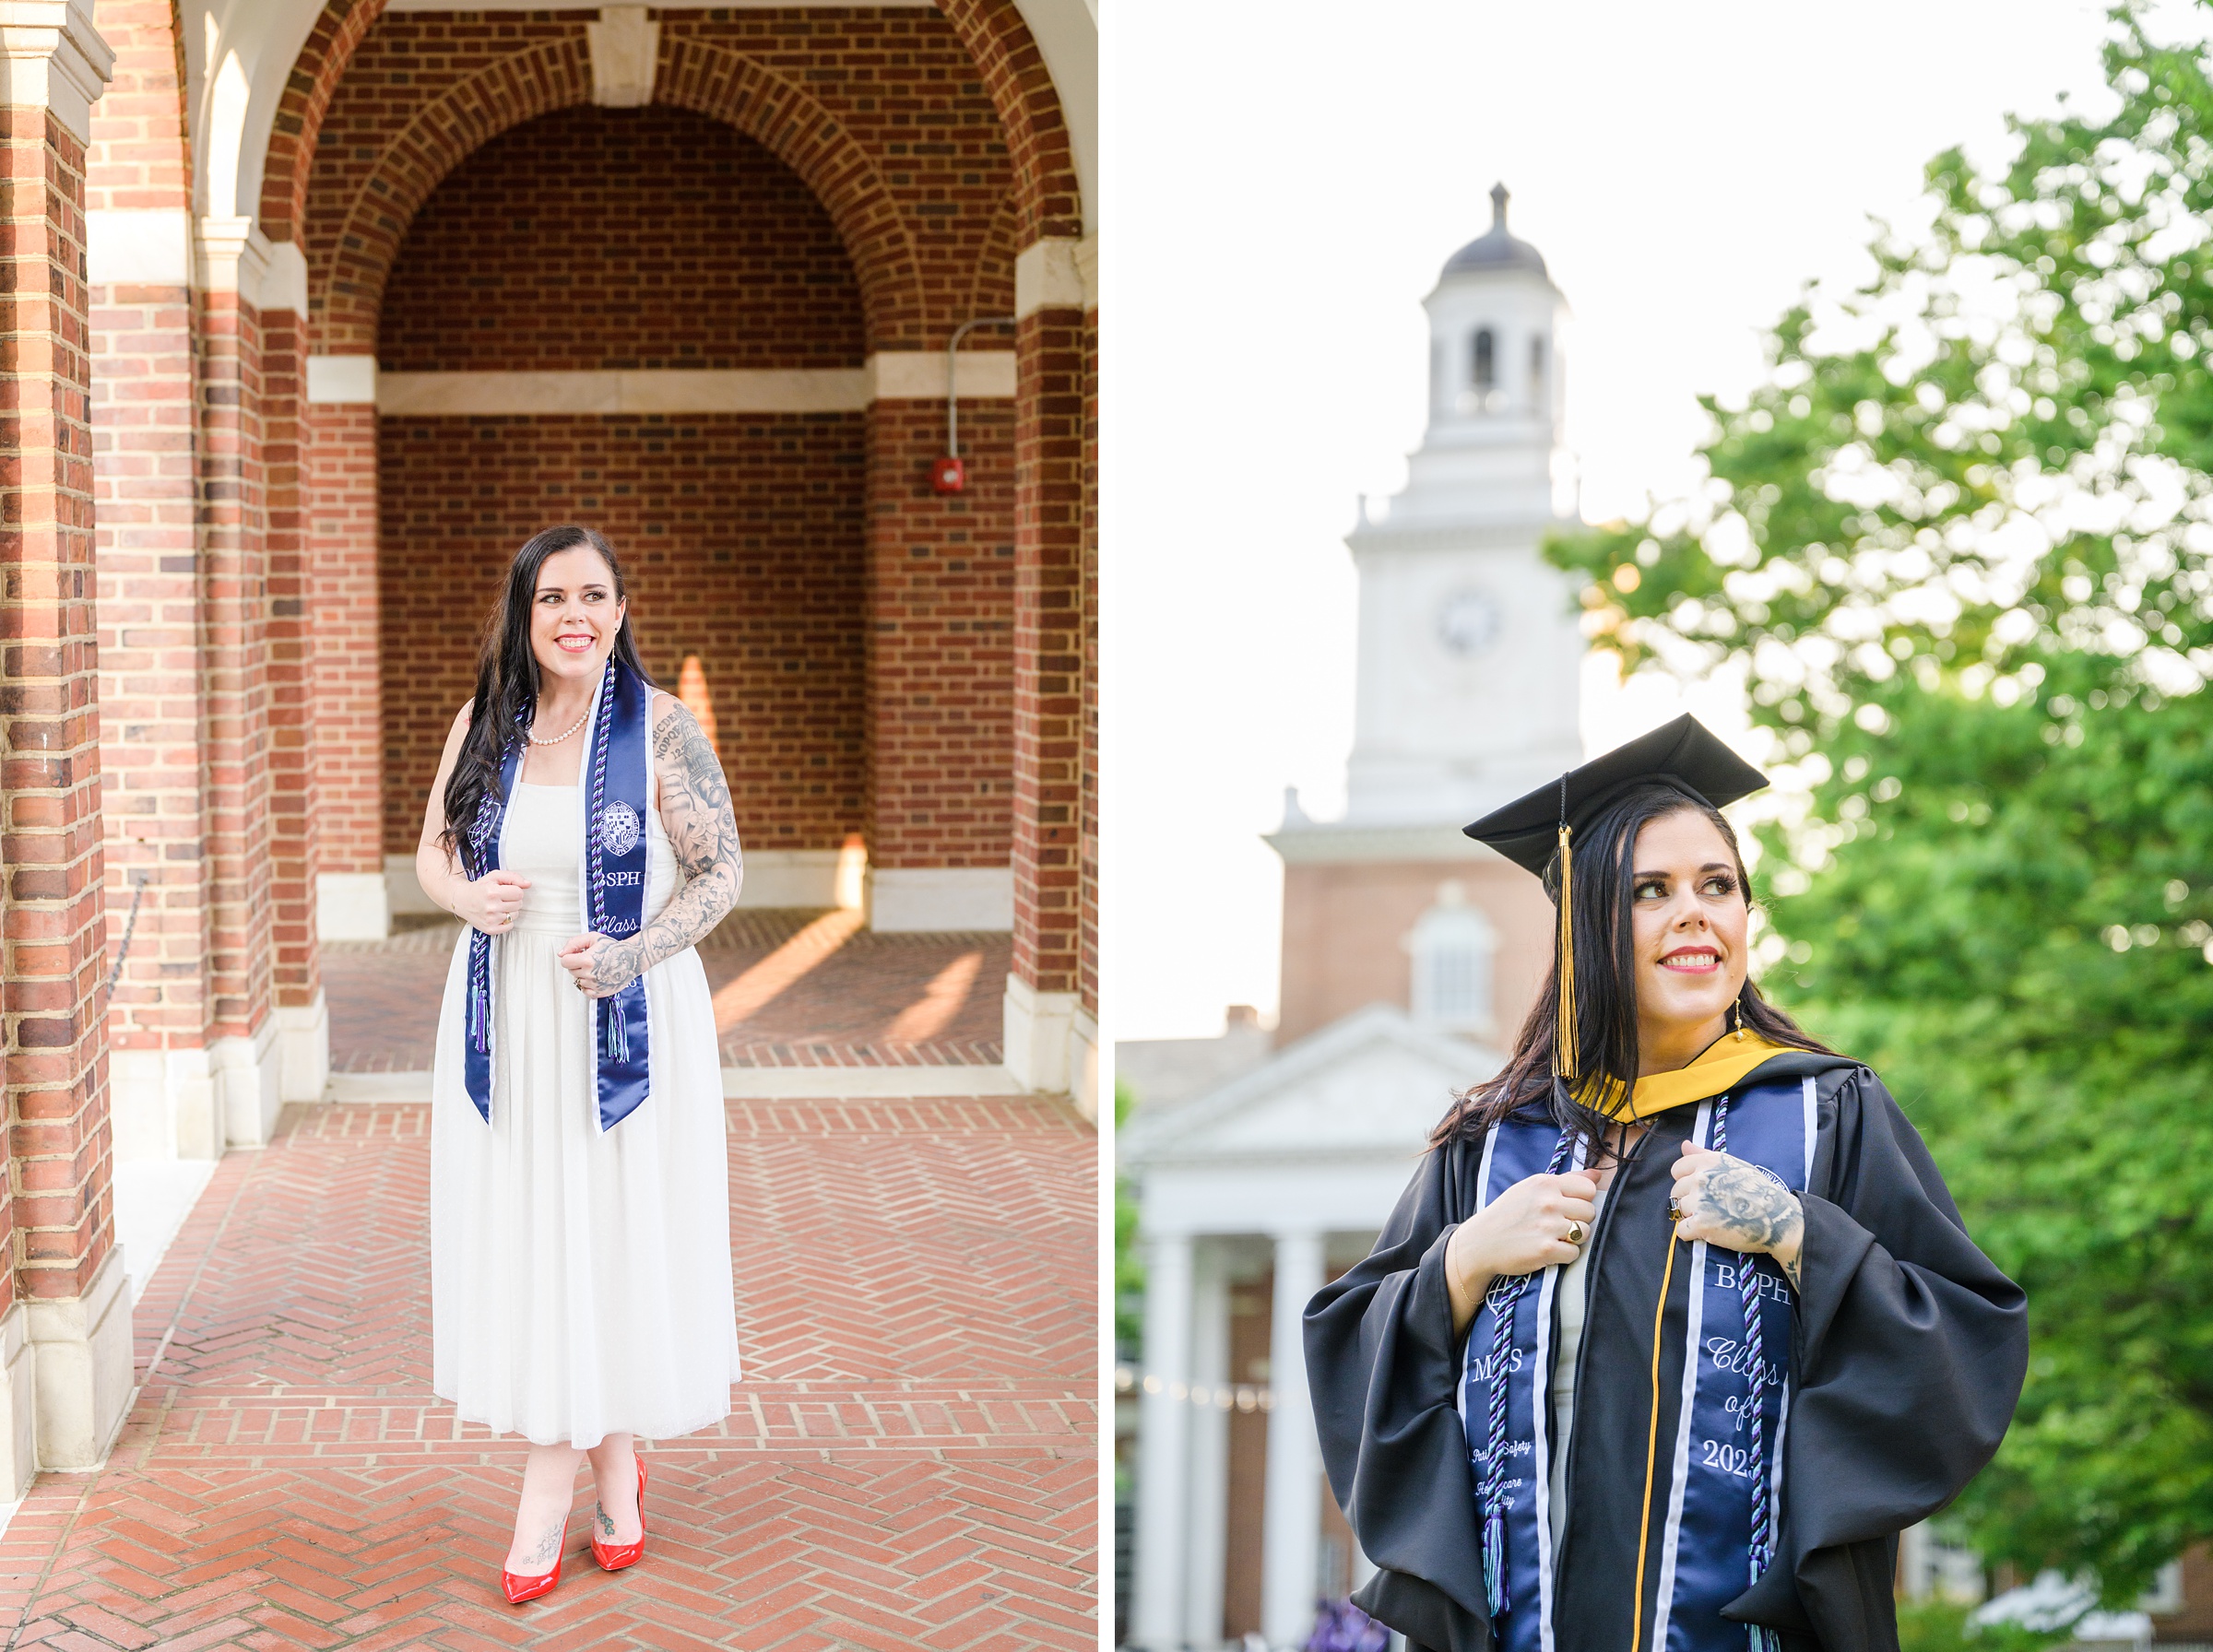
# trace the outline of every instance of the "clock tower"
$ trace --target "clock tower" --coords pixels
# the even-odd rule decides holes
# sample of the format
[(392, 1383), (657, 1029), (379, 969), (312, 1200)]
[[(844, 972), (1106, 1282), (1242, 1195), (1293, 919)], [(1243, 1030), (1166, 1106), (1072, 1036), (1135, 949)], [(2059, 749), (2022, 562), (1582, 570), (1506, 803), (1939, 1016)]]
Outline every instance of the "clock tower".
[(1284, 826), (1269, 839), (1286, 863), (1280, 1043), (1287, 1043), (1372, 1001), (1396, 1002), (1429, 1024), (1501, 1043), (1509, 1040), (1547, 960), (1551, 907), (1528, 875), (1461, 834), (1460, 826), (1581, 761), (1578, 701), (1582, 644), (1567, 577), (1540, 556), (1542, 536), (1575, 512), (1573, 464), (1560, 442), (1564, 377), (1559, 342), (1567, 307), (1538, 251), (1509, 231), (1506, 188), (1493, 188), (1491, 228), (1450, 257), (1426, 302), (1430, 332), (1428, 423), (1404, 487), (1380, 513), (1366, 509), (1347, 541), (1359, 575), (1357, 696), (1346, 814), (1339, 822), (1311, 821), (1287, 796)]

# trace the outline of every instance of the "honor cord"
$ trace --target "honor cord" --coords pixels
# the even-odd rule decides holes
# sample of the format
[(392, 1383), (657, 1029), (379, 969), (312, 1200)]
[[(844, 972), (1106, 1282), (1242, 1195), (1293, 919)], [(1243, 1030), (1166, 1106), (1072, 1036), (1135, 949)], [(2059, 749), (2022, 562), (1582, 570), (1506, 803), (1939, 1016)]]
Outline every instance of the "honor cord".
[[(1507, 1365), (1512, 1351), (1513, 1322), (1520, 1300), (1536, 1276), (1524, 1274), (1495, 1281), (1485, 1294), (1485, 1304), (1492, 1309), (1494, 1319), (1487, 1387), (1486, 1453), (1482, 1484), (1483, 1554), (1486, 1603), (1494, 1622), (1510, 1608), (1506, 1559), (1504, 1469), (1507, 1427)], [(1574, 1139), (1573, 1133), (1563, 1128), (1545, 1174), (1559, 1175), (1567, 1165)]]

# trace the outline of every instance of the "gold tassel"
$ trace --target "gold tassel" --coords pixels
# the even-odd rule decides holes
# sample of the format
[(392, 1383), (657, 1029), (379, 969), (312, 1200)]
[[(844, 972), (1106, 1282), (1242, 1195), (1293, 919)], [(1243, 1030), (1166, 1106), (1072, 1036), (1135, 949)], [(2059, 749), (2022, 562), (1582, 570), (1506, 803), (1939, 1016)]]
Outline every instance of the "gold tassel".
[(1572, 1084), (1577, 1080), (1577, 1031), (1574, 963), (1572, 946), (1572, 860), (1570, 844), (1571, 828), (1564, 822), (1558, 829), (1558, 854), (1559, 865), (1557, 994), (1554, 1073)]

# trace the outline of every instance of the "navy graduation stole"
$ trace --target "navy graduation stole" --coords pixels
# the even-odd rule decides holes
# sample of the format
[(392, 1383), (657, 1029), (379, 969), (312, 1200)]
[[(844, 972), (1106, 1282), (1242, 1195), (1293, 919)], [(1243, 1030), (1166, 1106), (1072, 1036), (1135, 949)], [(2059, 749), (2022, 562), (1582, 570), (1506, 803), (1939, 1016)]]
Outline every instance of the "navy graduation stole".
[[(588, 929), (621, 939), (640, 932), (645, 903), (648, 846), (645, 824), (649, 779), (650, 690), (639, 674), (610, 657), (595, 697), (586, 773), (580, 777), (580, 881)], [(599, 1127), (608, 1130), (638, 1107), (648, 1095), (648, 1020), (644, 973), (615, 993), (593, 1001), (593, 1053)], [(470, 935), (465, 1044), (465, 1080), (472, 1103), (490, 1123), (495, 1054), (493, 1003), (500, 947), (497, 938), (473, 927)], [(486, 795), (462, 847), (471, 880), (498, 868), (506, 809), (526, 749), (524, 739), (514, 736), (503, 754), (499, 796)]]
[[(1770, 1632), (1722, 1620), (1719, 1611), (1759, 1577), (1772, 1559), (1781, 1504), (1782, 1437), (1795, 1297), (1774, 1261), (1698, 1243), (1688, 1247), (1693, 1275), (1682, 1369), (1662, 1375), (1680, 1386), (1652, 1633), (1643, 1644), (1659, 1652), (1775, 1652)], [(1497, 1642), (1502, 1652), (1551, 1652), (1554, 1579), (1550, 1511), (1552, 1324), (1556, 1268), (1494, 1282), (1470, 1328), (1461, 1396)], [(1810, 1079), (1753, 1085), (1700, 1103), (1692, 1139), (1760, 1167), (1795, 1193), (1807, 1186), (1816, 1137), (1814, 1082)], [(1562, 1134), (1548, 1117), (1509, 1118), (1492, 1129), (1478, 1178), (1484, 1205), (1529, 1174), (1568, 1168)]]

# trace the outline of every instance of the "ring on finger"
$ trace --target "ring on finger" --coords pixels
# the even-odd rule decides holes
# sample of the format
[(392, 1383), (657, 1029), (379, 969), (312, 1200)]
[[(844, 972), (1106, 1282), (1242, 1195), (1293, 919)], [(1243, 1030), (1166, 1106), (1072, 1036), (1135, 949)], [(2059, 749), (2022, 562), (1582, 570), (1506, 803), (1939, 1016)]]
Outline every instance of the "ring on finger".
[(1566, 1235), (1567, 1242), (1580, 1248), (1587, 1237), (1587, 1230), (1581, 1221), (1571, 1221)]

